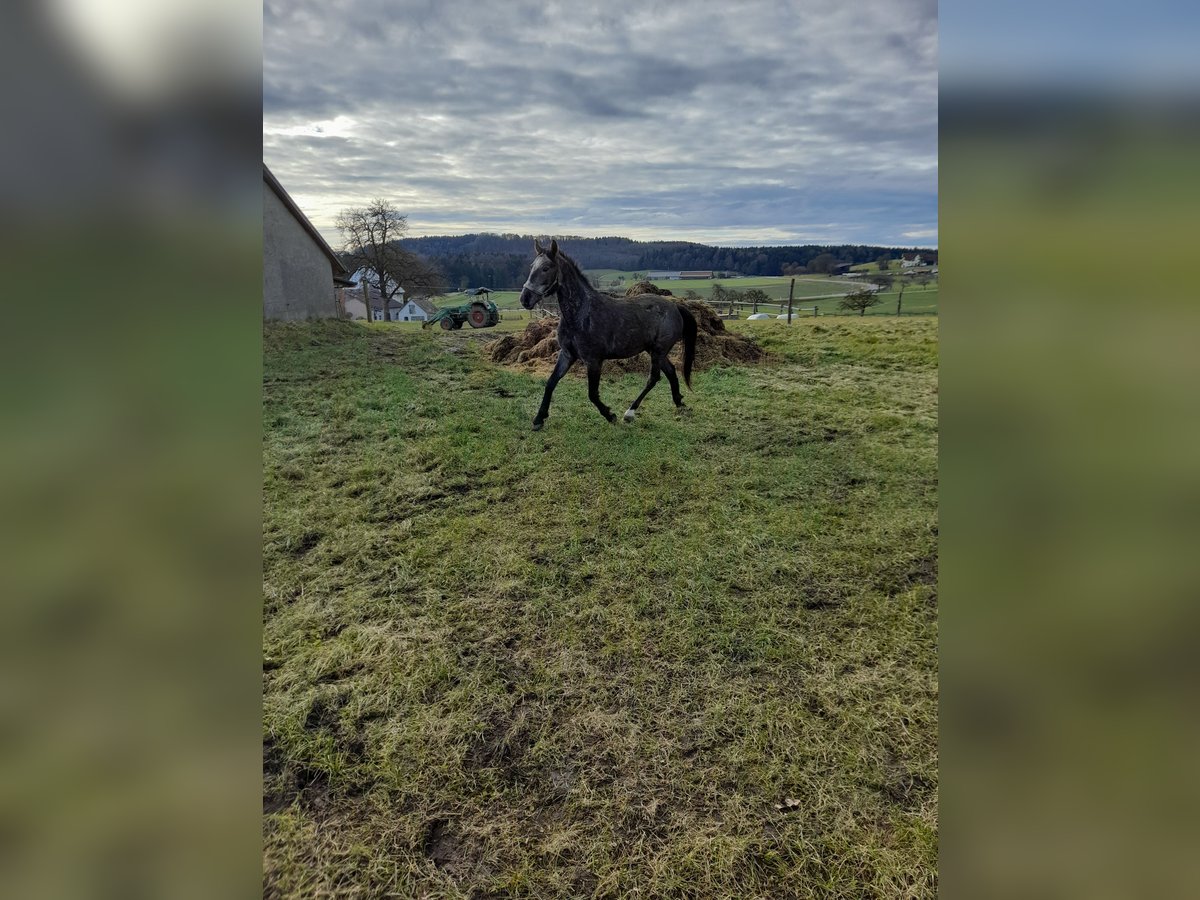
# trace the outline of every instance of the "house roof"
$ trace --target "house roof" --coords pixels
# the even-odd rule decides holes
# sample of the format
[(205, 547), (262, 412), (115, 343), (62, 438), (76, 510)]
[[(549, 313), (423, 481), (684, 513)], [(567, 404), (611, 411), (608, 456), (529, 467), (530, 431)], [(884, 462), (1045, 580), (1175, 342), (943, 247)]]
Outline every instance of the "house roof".
[[(360, 267), (349, 276), (350, 281), (355, 285), (361, 285), (362, 279), (369, 274), (373, 274), (372, 270), (365, 267)], [(395, 293), (404, 294), (406, 293), (405, 289), (400, 285)]]
[[(411, 302), (428, 314), (432, 315), (438, 311), (438, 307), (425, 297), (401, 298), (394, 296), (388, 300), (388, 310), (400, 310)], [(370, 289), (370, 304), (372, 308), (377, 310), (383, 308), (382, 294), (373, 285)]]
[(486, 295), (491, 293), (492, 289), (485, 287), (479, 287), (464, 290), (463, 293), (467, 295), (477, 296), (478, 295)]
[(439, 308), (435, 305), (426, 297), (414, 297), (409, 299), (426, 313), (431, 315), (436, 313)]
[[(372, 309), (383, 309), (383, 298), (381, 292), (374, 286), (369, 286), (369, 302)], [(405, 304), (404, 300), (394, 296), (388, 300), (388, 310), (401, 309)], [(361, 291), (355, 291), (345, 295), (347, 300), (353, 300), (362, 301)]]
[(263, 180), (271, 189), (329, 259), (331, 263), (335, 281), (342, 284), (351, 284), (346, 278), (350, 273), (332, 249), (286, 191), (264, 162), (263, 167)]

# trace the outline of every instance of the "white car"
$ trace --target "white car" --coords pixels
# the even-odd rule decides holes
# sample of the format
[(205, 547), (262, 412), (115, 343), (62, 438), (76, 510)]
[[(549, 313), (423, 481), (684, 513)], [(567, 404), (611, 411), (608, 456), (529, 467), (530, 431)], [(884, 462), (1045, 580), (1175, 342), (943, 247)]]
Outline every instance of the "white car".
[(763, 320), (772, 319), (771, 315), (764, 313), (759, 313), (748, 316), (748, 320)]

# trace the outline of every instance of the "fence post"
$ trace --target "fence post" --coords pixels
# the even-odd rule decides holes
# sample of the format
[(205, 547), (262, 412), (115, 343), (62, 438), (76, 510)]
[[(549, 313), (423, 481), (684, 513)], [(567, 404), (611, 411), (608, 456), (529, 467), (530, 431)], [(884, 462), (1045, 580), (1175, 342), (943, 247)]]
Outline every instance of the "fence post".
[(788, 313), (787, 324), (790, 325), (792, 320), (792, 309), (795, 279), (793, 276), (790, 283), (788, 302)]

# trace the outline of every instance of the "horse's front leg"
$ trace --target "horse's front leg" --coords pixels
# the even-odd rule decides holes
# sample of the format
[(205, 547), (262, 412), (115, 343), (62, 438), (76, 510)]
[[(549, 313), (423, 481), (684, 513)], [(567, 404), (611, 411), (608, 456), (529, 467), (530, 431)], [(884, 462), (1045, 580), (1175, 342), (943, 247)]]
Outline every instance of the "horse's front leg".
[(611, 423), (616, 420), (615, 414), (604, 404), (599, 395), (599, 386), (602, 362), (588, 363), (588, 374), (589, 398), (605, 418)]
[(539, 409), (532, 424), (532, 430), (536, 431), (542, 428), (545, 420), (548, 416), (552, 396), (557, 384), (570, 368), (576, 358), (573, 352), (567, 347), (561, 347), (556, 365), (546, 384), (542, 401)]

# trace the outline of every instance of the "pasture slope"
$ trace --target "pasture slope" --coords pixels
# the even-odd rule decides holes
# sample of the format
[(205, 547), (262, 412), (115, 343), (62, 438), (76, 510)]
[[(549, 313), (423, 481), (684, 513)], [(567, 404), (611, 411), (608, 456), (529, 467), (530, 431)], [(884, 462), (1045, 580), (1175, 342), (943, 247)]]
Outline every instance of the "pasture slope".
[[(478, 343), (492, 334), (427, 332), (348, 323), (272, 324), (264, 330), (264, 895), (270, 897), (568, 897), (887, 898), (935, 896), (937, 849), (937, 319), (823, 319), (755, 332), (769, 353), (767, 364), (698, 373), (689, 417), (676, 417), (664, 382), (648, 397), (634, 426), (610, 426), (590, 407), (582, 379), (563, 381), (544, 432), (529, 432), (543, 380), (486, 363)], [(605, 378), (602, 393), (618, 411), (638, 392), (641, 377)]]
[[(743, 291), (756, 287), (772, 298), (773, 303), (762, 307), (762, 311), (770, 313), (785, 312), (791, 279), (787, 277), (765, 277), (712, 280), (660, 280), (653, 283), (682, 298), (688, 290), (694, 291), (706, 302), (711, 301), (714, 283), (730, 290)], [(820, 315), (838, 314), (838, 298), (861, 288), (861, 281), (803, 275), (795, 277), (794, 308), (817, 306)], [(904, 315), (936, 315), (938, 310), (938, 283), (925, 285), (909, 284), (905, 290), (902, 306)], [(519, 310), (519, 291), (496, 291), (490, 297), (501, 310)], [(894, 315), (897, 298), (896, 290), (880, 293), (883, 304), (866, 315)], [(600, 283), (604, 289), (621, 294), (638, 280), (630, 273), (622, 273), (630, 277), (618, 288), (609, 287), (604, 279), (591, 278), (592, 285)], [(433, 297), (436, 306), (460, 305), (466, 299), (461, 293)], [(749, 307), (742, 309), (743, 317), (749, 313)]]

